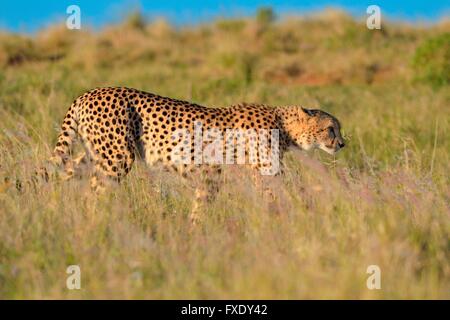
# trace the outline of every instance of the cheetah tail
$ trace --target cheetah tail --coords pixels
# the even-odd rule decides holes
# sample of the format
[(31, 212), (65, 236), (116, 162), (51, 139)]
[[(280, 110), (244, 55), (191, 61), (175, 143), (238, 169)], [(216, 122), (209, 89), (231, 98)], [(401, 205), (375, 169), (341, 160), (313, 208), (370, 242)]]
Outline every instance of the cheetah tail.
[(78, 120), (77, 111), (79, 103), (78, 99), (73, 102), (66, 115), (61, 126), (61, 130), (58, 136), (56, 145), (50, 159), (50, 162), (58, 166), (65, 165), (68, 161), (71, 154), (71, 148), (73, 143), (76, 139), (78, 134)]

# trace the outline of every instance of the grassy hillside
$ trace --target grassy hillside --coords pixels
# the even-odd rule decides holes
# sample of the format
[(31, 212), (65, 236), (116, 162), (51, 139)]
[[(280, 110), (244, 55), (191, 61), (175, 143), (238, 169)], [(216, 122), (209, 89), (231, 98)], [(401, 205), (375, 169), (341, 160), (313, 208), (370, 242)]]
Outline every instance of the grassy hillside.
[[(424, 27), (390, 23), (375, 31), (339, 12), (325, 12), (317, 16), (272, 22), (268, 19), (221, 20), (205, 25), (179, 29), (161, 21), (145, 22), (138, 14), (97, 33), (88, 30), (72, 31), (56, 25), (30, 37), (0, 32), (0, 298), (283, 298), (450, 298), (450, 139), (450, 90), (445, 81), (429, 84), (419, 76), (420, 68), (435, 58), (416, 58), (428, 40), (450, 33), (450, 24), (446, 22)], [(98, 86), (127, 86), (211, 106), (224, 106), (243, 101), (280, 105), (297, 104), (326, 110), (341, 119), (347, 147), (334, 158), (318, 151), (308, 155), (298, 151), (287, 155), (287, 175), (274, 182), (280, 201), (278, 215), (253, 188), (249, 180), (239, 172), (227, 171), (218, 199), (207, 208), (200, 227), (191, 232), (188, 219), (193, 191), (175, 176), (137, 164), (123, 184), (98, 197), (90, 191), (87, 179), (16, 185), (16, 181), (27, 181), (36, 167), (48, 158), (55, 142), (60, 123), (72, 100), (85, 91)], [(73, 264), (81, 266), (82, 290), (66, 289), (66, 267)], [(368, 290), (366, 269), (371, 264), (379, 265), (382, 273), (382, 290)]]

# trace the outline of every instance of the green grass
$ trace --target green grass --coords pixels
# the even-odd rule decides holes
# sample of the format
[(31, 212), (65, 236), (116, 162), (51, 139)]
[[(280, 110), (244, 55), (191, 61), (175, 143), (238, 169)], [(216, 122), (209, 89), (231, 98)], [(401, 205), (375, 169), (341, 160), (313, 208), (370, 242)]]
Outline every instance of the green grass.
[[(389, 24), (383, 33), (369, 32), (364, 26), (346, 17), (326, 16), (268, 24), (262, 32), (253, 20), (220, 22), (188, 29), (177, 30), (162, 22), (134, 27), (129, 22), (95, 34), (87, 32), (78, 33), (52, 28), (17, 46), (9, 38), (0, 48), (0, 120), (0, 298), (191, 298), (246, 299), (355, 298), (366, 299), (429, 298), (448, 299), (450, 290), (450, 165), (450, 91), (448, 86), (433, 88), (413, 82), (413, 72), (410, 68), (415, 49), (429, 37), (449, 30), (448, 24), (419, 28)], [(98, 197), (91, 192), (87, 178), (67, 182), (27, 183), (34, 170), (50, 155), (62, 119), (72, 100), (87, 89), (108, 85), (133, 87), (160, 94), (213, 106), (224, 106), (243, 101), (280, 105), (298, 104), (321, 108), (335, 115), (342, 123), (347, 145), (335, 158), (318, 151), (308, 155), (295, 151), (286, 156), (286, 176), (272, 182), (280, 200), (277, 212), (255, 191), (243, 172), (226, 171), (225, 181), (217, 199), (204, 212), (201, 226), (190, 232), (189, 214), (193, 191), (177, 177), (139, 163), (121, 185)], [(65, 269), (73, 263), (81, 267), (81, 290), (67, 290)], [(368, 290), (366, 268), (373, 263), (381, 267), (382, 290)], [(7, 59), (11, 53), (20, 59)], [(23, 182), (19, 191), (16, 180)]]

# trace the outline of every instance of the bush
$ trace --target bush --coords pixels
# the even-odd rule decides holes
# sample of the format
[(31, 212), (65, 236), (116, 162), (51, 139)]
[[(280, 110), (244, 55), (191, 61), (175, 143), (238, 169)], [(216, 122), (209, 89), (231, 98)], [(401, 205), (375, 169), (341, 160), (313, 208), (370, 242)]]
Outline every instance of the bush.
[(272, 8), (270, 7), (262, 7), (257, 10), (256, 19), (257, 23), (261, 26), (265, 28), (272, 24), (275, 20), (275, 14)]
[(141, 30), (141, 31), (145, 29), (147, 22), (147, 20), (145, 16), (139, 11), (135, 11), (130, 14), (126, 17), (125, 22), (124, 22), (126, 26), (132, 29)]
[(25, 62), (39, 59), (39, 55), (35, 48), (34, 43), (29, 39), (25, 37), (17, 35), (0, 34), (0, 67), (19, 65)]
[(445, 33), (427, 40), (417, 48), (413, 58), (412, 65), (415, 73), (415, 77), (417, 80), (426, 82), (434, 86), (450, 85), (450, 33)]

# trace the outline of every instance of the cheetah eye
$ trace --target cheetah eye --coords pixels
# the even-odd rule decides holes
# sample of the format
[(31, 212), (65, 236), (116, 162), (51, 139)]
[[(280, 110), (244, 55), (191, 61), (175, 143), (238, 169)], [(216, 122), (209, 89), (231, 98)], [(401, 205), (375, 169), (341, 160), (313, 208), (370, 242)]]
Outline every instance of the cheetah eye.
[(334, 130), (334, 128), (330, 126), (330, 127), (327, 128), (329, 133), (332, 138), (334, 138), (336, 136)]

